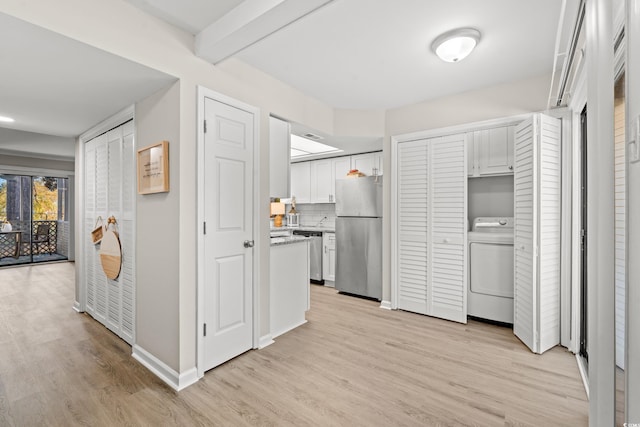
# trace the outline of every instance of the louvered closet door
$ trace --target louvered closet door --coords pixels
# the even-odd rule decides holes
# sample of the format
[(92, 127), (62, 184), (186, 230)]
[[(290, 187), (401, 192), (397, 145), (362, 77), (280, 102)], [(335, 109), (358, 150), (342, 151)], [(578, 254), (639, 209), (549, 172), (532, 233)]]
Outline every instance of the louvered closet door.
[(533, 212), (538, 208), (534, 198), (537, 177), (536, 168), (536, 157), (534, 151), (534, 128), (533, 117), (516, 126), (515, 145), (514, 202), (514, 334), (534, 352), (534, 326), (536, 322), (534, 308), (536, 304), (534, 289), (534, 283), (536, 279), (536, 267), (534, 257), (534, 236), (538, 233), (535, 225), (536, 217)]
[(560, 238), (561, 214), (560, 210), (561, 202), (560, 142), (561, 136), (561, 123), (559, 119), (539, 114), (540, 143), (539, 144), (539, 226), (538, 247), (539, 253), (538, 264), (538, 314), (539, 346), (538, 351), (542, 353), (560, 343)]
[(428, 301), (429, 297), (428, 276), (429, 271), (428, 262), (429, 253), (428, 246), (429, 225), (428, 220), (429, 205), (428, 200), (429, 193), (428, 166), (428, 145), (426, 140), (399, 143), (398, 149), (397, 218), (397, 258), (398, 308), (423, 314), (428, 314)]
[(561, 120), (536, 113), (532, 118), (520, 124), (516, 130), (514, 188), (515, 195), (514, 246), (515, 283), (514, 288), (514, 333), (534, 352), (541, 353), (558, 344), (560, 336), (560, 154)]
[[(135, 154), (133, 120), (85, 143), (85, 224), (83, 240), (85, 249), (86, 307), (88, 313), (130, 344), (134, 342), (135, 289), (134, 276), (135, 232), (134, 228), (135, 210), (135, 170), (134, 166)], [(101, 216), (106, 223), (107, 218), (112, 215), (116, 218), (118, 231), (122, 247), (122, 266), (120, 276), (115, 280), (107, 279), (102, 269), (99, 256), (100, 245), (94, 245), (91, 241), (91, 232), (94, 228), (97, 216)]]
[[(85, 210), (84, 215), (85, 221), (82, 235), (90, 239), (91, 231), (95, 228), (96, 214), (96, 199), (95, 195), (96, 183), (96, 154), (97, 139), (93, 139), (85, 144), (85, 160), (84, 164), (85, 176), (84, 183), (85, 187), (84, 194)], [(96, 273), (95, 269), (96, 265), (97, 249), (90, 241), (83, 240), (84, 254), (84, 270), (86, 286), (86, 309), (89, 314), (94, 315), (96, 304)]]
[(430, 217), (431, 245), (431, 280), (430, 315), (459, 322), (466, 323), (466, 306), (467, 294), (466, 265), (467, 253), (466, 248), (467, 190), (465, 140), (465, 134), (430, 139), (430, 203), (431, 213)]

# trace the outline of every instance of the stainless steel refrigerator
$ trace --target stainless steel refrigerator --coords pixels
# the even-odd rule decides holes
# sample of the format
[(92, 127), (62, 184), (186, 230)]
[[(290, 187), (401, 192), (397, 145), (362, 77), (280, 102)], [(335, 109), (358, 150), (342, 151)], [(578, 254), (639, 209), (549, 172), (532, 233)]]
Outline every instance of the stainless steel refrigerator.
[(336, 180), (336, 269), (335, 288), (341, 292), (378, 299), (382, 299), (382, 176), (371, 176), (369, 177), (352, 177)]

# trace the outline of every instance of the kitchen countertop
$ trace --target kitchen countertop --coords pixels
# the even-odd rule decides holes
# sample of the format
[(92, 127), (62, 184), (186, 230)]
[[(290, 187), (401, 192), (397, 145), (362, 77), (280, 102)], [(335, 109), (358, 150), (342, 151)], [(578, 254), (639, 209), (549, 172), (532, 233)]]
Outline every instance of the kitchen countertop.
[(307, 240), (309, 239), (303, 236), (291, 236), (289, 237), (272, 237), (271, 240), (270, 246), (284, 245), (289, 244), (303, 242), (309, 241)]
[(298, 227), (290, 227), (287, 229), (294, 230), (312, 231), (327, 232), (335, 232), (335, 227), (322, 226), (318, 227), (312, 226), (306, 226), (302, 225)]

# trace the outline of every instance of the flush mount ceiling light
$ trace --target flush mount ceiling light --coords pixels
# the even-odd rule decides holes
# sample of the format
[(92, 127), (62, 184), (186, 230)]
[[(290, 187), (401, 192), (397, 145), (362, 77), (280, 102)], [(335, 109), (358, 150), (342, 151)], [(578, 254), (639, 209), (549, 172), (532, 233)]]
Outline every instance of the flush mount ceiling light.
[(447, 62), (457, 62), (463, 59), (471, 53), (481, 38), (478, 30), (470, 28), (460, 28), (445, 33), (436, 38), (432, 43), (431, 48), (438, 57)]
[(11, 123), (15, 121), (13, 118), (2, 116), (0, 116), (0, 122), (2, 122)]

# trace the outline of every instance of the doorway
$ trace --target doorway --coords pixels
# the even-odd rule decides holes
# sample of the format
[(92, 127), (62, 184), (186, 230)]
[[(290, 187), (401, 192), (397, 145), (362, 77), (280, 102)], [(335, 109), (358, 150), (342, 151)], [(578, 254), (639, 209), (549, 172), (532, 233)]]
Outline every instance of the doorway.
[(6, 266), (53, 261), (68, 260), (69, 254), (70, 232), (68, 178), (41, 176), (0, 174), (0, 266)]

